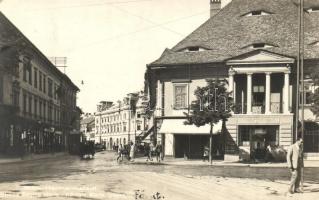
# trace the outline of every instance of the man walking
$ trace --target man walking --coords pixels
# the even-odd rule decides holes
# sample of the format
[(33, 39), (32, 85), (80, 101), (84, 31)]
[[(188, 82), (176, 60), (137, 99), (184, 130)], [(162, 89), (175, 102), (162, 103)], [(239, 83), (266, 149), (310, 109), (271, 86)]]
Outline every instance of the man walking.
[(287, 155), (287, 160), (288, 166), (290, 170), (291, 174), (291, 180), (289, 188), (289, 193), (291, 193), (291, 194), (295, 192), (298, 193), (302, 193), (302, 192), (299, 187), (300, 186), (301, 174), (301, 169), (304, 167), (303, 162), (303, 142), (302, 138), (299, 137), (295, 143), (289, 147)]

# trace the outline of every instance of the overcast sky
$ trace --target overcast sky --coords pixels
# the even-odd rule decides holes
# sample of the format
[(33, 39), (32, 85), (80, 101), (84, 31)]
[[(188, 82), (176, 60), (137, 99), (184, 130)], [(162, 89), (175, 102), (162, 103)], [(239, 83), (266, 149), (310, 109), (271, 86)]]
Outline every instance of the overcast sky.
[[(58, 56), (66, 56), (68, 60), (66, 73), (81, 90), (78, 96), (78, 104), (84, 112), (95, 112), (97, 103), (102, 100), (116, 101), (123, 98), (128, 93), (138, 91), (143, 88), (144, 74), (147, 64), (157, 59), (165, 48), (171, 48), (209, 18), (209, 0), (66, 0), (0, 0), (0, 9), (47, 57)], [(224, 0), (224, 4), (230, 0)]]

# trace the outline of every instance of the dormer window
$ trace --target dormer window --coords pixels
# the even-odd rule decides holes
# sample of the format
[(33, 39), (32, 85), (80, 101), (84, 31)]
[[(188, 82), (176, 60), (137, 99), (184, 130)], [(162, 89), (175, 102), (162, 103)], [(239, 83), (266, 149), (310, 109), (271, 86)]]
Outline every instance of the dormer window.
[(316, 41), (311, 43), (308, 45), (315, 46), (319, 46), (319, 41)]
[(242, 16), (257, 16), (266, 15), (270, 15), (271, 13), (261, 10), (255, 10), (257, 11), (253, 11), (245, 14)]
[(266, 48), (275, 47), (274, 45), (265, 43), (256, 43), (243, 47), (244, 48), (258, 49), (262, 49)]
[(198, 46), (190, 46), (192, 47), (187, 47), (187, 48), (180, 50), (183, 52), (195, 52), (204, 51), (208, 49)]
[(308, 12), (319, 12), (319, 7), (315, 7), (307, 9)]
[(199, 51), (199, 47), (195, 47), (197, 46), (193, 47), (189, 47), (188, 50), (189, 51)]

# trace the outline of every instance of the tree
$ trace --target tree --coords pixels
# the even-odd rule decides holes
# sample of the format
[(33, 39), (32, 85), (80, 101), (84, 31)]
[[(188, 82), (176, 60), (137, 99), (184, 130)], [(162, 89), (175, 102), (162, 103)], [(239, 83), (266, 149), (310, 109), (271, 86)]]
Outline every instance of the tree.
[(185, 114), (187, 117), (187, 121), (183, 122), (187, 125), (195, 125), (198, 127), (203, 126), (206, 124), (210, 124), (210, 139), (209, 156), (209, 160), (212, 164), (212, 137), (214, 124), (218, 123), (221, 119), (224, 123), (231, 115), (232, 99), (229, 92), (228, 93), (226, 87), (227, 81), (215, 79), (216, 80), (208, 80), (206, 86), (202, 87), (197, 87), (194, 93), (196, 100), (193, 101), (190, 106), (190, 114), (186, 113)]
[[(311, 110), (315, 116), (316, 115), (318, 118), (319, 114), (319, 87), (317, 87), (314, 92), (311, 96), (312, 105), (311, 106)], [(311, 78), (315, 86), (318, 86), (319, 84), (319, 71), (315, 69), (314, 70), (312, 74), (311, 73)]]

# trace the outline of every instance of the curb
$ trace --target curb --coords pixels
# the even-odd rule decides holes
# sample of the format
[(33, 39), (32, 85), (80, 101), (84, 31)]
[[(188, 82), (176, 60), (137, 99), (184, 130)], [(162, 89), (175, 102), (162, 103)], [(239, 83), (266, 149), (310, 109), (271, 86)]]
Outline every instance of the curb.
[(0, 164), (15, 163), (21, 162), (25, 162), (37, 160), (47, 159), (54, 158), (62, 156), (71, 155), (69, 154), (65, 152), (66, 153), (62, 153), (50, 154), (46, 156), (38, 156), (40, 157), (34, 156), (34, 157), (30, 155), (27, 156), (23, 158), (17, 158), (9, 159), (6, 161), (2, 161), (4, 160), (0, 159)]

